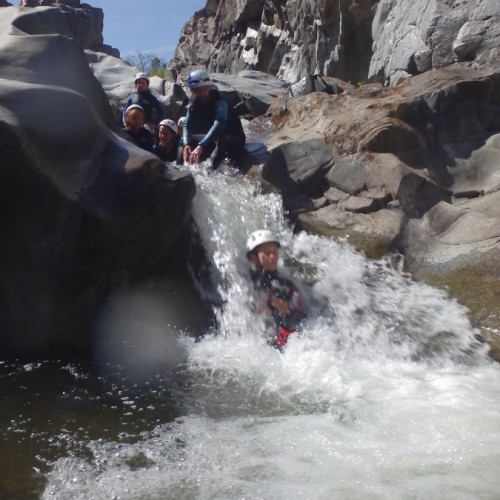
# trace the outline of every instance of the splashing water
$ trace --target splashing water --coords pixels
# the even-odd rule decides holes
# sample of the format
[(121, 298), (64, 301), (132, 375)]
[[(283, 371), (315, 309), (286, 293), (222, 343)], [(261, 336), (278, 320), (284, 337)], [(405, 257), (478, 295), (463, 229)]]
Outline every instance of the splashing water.
[[(497, 499), (500, 480), (496, 471), (500, 452), (500, 368), (486, 357), (486, 349), (469, 323), (465, 309), (438, 290), (414, 281), (386, 260), (369, 261), (347, 245), (304, 233), (294, 234), (287, 223), (277, 194), (263, 192), (252, 178), (209, 174), (193, 170), (198, 188), (193, 209), (200, 237), (211, 265), (209, 290), (203, 285), (207, 300), (212, 298), (219, 327), (198, 342), (187, 336), (180, 338), (189, 356), (180, 369), (190, 388), (183, 394), (184, 416), (142, 433), (134, 442), (95, 440), (85, 441), (86, 456), (75, 452), (54, 462), (43, 499), (159, 499), (225, 498), (306, 499)], [(302, 332), (291, 337), (283, 354), (266, 344), (265, 324), (249, 307), (250, 283), (244, 244), (250, 231), (265, 227), (271, 229), (281, 240), (282, 272), (294, 278), (306, 302), (308, 313)]]

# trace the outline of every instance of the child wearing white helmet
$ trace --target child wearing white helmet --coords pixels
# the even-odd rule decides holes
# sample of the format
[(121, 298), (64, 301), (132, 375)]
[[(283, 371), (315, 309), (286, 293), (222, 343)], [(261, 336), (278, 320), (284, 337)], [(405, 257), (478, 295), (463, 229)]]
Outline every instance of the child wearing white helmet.
[(131, 142), (135, 143), (140, 148), (150, 152), (153, 152), (154, 136), (150, 131), (144, 127), (144, 110), (140, 105), (132, 104), (125, 110), (124, 122), (123, 137)]
[(278, 272), (280, 243), (270, 230), (259, 230), (250, 234), (247, 243), (247, 256), (252, 266), (251, 275), (253, 283), (258, 295), (259, 308), (265, 313), (273, 317), (277, 330), (273, 343), (273, 345), (281, 349), (285, 346), (289, 336), (299, 328), (300, 323), (306, 316), (304, 308), (298, 289), (292, 281), (282, 276)]
[(164, 119), (159, 123), (158, 130), (158, 141), (153, 148), (153, 152), (164, 162), (175, 162), (178, 164), (182, 164), (182, 146), (179, 139), (178, 132), (178, 128), (174, 121), (170, 119)]

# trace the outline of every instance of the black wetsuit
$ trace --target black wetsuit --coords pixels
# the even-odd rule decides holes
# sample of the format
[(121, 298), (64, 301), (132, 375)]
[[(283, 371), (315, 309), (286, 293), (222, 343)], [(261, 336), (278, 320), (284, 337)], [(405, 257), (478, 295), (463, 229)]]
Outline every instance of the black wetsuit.
[(168, 152), (163, 148), (161, 144), (156, 144), (153, 148), (153, 152), (164, 162), (175, 162), (178, 164), (183, 164), (182, 153), (182, 147), (179, 141), (174, 141), (172, 149)]
[(143, 126), (137, 133), (133, 133), (127, 128), (123, 129), (124, 133), (124, 137), (128, 139), (139, 147), (149, 152), (153, 152), (154, 136), (146, 129)]
[[(289, 334), (295, 331), (299, 328), (301, 322), (306, 316), (303, 304), (298, 289), (292, 281), (279, 275), (279, 272), (268, 272), (261, 268), (251, 272), (252, 280), (256, 289), (263, 297), (266, 301), (266, 305), (271, 309), (273, 318), (278, 330), (274, 343), (277, 347), (283, 347), (286, 343)], [(284, 315), (279, 313), (276, 309), (271, 306), (271, 299), (274, 297), (281, 299), (288, 305), (289, 313)]]
[(193, 148), (199, 144), (203, 147), (202, 161), (211, 156), (213, 163), (213, 168), (217, 168), (227, 154), (235, 160), (243, 153), (246, 137), (239, 117), (235, 110), (230, 106), (217, 90), (211, 90), (209, 100), (204, 102), (198, 98), (191, 98), (187, 116), (187, 121), (184, 131), (184, 143), (189, 145)]

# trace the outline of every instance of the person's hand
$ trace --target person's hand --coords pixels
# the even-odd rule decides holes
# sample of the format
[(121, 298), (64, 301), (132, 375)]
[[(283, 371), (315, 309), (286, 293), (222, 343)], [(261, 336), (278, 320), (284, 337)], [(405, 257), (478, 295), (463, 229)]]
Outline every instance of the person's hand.
[(276, 297), (272, 297), (270, 301), (270, 304), (272, 308), (277, 310), (280, 315), (284, 315), (290, 313), (288, 305), (285, 301), (281, 299)]
[(183, 150), (183, 158), (184, 162), (188, 162), (191, 152), (191, 147), (188, 145), (186, 145)]
[(199, 163), (201, 156), (203, 152), (203, 146), (199, 145), (193, 150), (192, 150), (189, 156), (189, 162), (190, 164)]

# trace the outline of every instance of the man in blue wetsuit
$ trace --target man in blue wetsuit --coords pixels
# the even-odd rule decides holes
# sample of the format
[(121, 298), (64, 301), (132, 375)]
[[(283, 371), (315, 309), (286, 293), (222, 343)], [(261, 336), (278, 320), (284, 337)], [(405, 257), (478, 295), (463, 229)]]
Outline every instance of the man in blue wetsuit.
[(215, 169), (219, 166), (226, 156), (238, 161), (243, 154), (246, 137), (239, 117), (218, 91), (205, 70), (197, 69), (189, 74), (188, 85), (192, 94), (186, 117), (186, 124), (183, 131), (183, 141), (184, 145), (183, 160), (191, 164), (198, 163), (210, 158), (212, 162), (212, 168)]
[(124, 108), (127, 109), (133, 104), (139, 105), (144, 110), (145, 116), (145, 123), (152, 132), (163, 118), (164, 112), (163, 106), (159, 100), (153, 95), (149, 89), (149, 79), (145, 73), (140, 72), (136, 74), (135, 80), (136, 90), (134, 93), (130, 95)]

